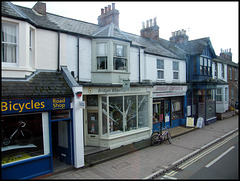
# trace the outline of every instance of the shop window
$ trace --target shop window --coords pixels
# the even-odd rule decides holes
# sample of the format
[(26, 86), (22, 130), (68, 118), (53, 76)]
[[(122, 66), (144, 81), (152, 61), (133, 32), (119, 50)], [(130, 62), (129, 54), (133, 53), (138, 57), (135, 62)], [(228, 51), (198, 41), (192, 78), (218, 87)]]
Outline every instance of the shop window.
[(17, 63), (18, 42), (18, 36), (17, 38), (18, 32), (18, 27), (16, 24), (10, 23), (2, 22), (2, 33), (1, 37), (2, 41), (1, 54), (1, 61), (5, 63), (9, 63), (14, 64), (12, 63)]
[(137, 114), (136, 97), (137, 96), (125, 96), (124, 99), (124, 107), (126, 118), (126, 124), (125, 131), (129, 131), (137, 128), (136, 121), (137, 123), (137, 117), (136, 113)]
[(19, 161), (31, 158), (42, 155), (46, 155), (50, 153), (49, 144), (49, 130), (47, 116), (43, 116), (46, 118), (43, 118), (41, 113), (37, 114), (31, 114), (11, 116), (4, 116), (1, 118), (2, 138), (1, 143), (2, 143), (1, 147), (2, 153), (2, 165)]
[(163, 121), (164, 109), (164, 105), (162, 100), (161, 102), (157, 102), (153, 104), (153, 124), (155, 124), (159, 123)]
[(130, 96), (121, 96), (107, 97), (103, 96), (102, 99), (102, 134), (106, 134), (109, 133), (110, 135), (129, 131), (144, 127), (148, 127), (148, 96), (146, 95), (132, 96), (128, 95)]
[(127, 71), (127, 60), (126, 47), (122, 45), (116, 44), (114, 44), (114, 48), (113, 63), (114, 70), (120, 70)]
[(182, 118), (183, 116), (183, 99), (181, 98), (176, 98), (172, 99), (172, 115), (171, 113), (172, 117), (172, 120)]
[(88, 115), (87, 113), (88, 119), (87, 117), (88, 121), (88, 134), (97, 134), (97, 135), (99, 134), (98, 123), (98, 112), (96, 111), (88, 111)]
[(148, 110), (148, 96), (146, 95), (139, 95), (138, 98), (138, 128), (148, 127), (148, 113), (149, 115)]
[(110, 97), (109, 100), (109, 127), (110, 133), (122, 132), (123, 130), (123, 98), (122, 96), (120, 97)]
[(87, 106), (98, 106), (98, 96), (96, 95), (91, 95), (87, 96)]

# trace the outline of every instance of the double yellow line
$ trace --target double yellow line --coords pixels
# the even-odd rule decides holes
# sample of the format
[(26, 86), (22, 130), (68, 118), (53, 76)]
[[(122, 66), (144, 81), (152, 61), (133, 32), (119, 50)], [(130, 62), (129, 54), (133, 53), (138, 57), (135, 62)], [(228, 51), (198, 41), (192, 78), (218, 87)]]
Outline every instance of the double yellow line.
[[(181, 165), (182, 166), (177, 167), (180, 169), (184, 169), (190, 165), (197, 161), (209, 153), (213, 151), (229, 141), (238, 135), (238, 131), (237, 133), (235, 133), (232, 135), (228, 137), (219, 143), (207, 150), (197, 156)], [(168, 173), (166, 173), (166, 175), (171, 177), (175, 175), (175, 174), (179, 172), (176, 171), (172, 171)]]

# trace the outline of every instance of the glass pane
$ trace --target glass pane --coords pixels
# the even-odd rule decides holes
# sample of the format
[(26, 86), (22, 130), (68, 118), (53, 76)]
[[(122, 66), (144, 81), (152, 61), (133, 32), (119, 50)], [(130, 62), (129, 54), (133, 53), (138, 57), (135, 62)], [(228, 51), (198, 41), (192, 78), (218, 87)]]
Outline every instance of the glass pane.
[(88, 112), (88, 119), (87, 117), (88, 121), (88, 134), (98, 134), (98, 112)]
[(173, 70), (179, 70), (178, 63), (179, 62), (173, 62)]
[(47, 125), (43, 122), (42, 117), (42, 113), (38, 114), (22, 115), (15, 116), (11, 116), (1, 117), (1, 121), (2, 137), (1, 141), (2, 159), (2, 165), (4, 164), (11, 163), (17, 161), (26, 159), (41, 155), (44, 155), (44, 151), (48, 154), (50, 153), (46, 150), (49, 150), (49, 145), (44, 144), (44, 136), (43, 132), (47, 132), (43, 129), (48, 129), (48, 123)]
[(146, 95), (139, 95), (138, 98), (138, 128), (147, 127), (148, 127), (148, 96)]
[(106, 54), (106, 43), (98, 43), (97, 46), (97, 55), (101, 55), (100, 56), (102, 55), (105, 56)]
[(113, 133), (122, 132), (123, 130), (123, 97), (109, 97), (109, 128), (110, 134)]
[(124, 104), (126, 119), (126, 124), (125, 131), (134, 130), (132, 129), (137, 129), (136, 120), (137, 120), (136, 109), (136, 96), (125, 96), (124, 99)]
[(107, 98), (106, 97), (102, 97), (102, 134), (106, 134), (107, 132)]
[(128, 60), (121, 58), (114, 58), (114, 63), (113, 61), (114, 65), (114, 70), (126, 70), (126, 61)]
[(157, 69), (164, 69), (164, 61), (163, 60), (159, 60), (158, 58), (157, 63)]
[(107, 68), (107, 57), (97, 57), (97, 69), (104, 70), (108, 69)]
[(178, 72), (173, 72), (173, 79), (178, 79)]
[(164, 79), (164, 71), (162, 71), (158, 70), (158, 79)]
[(59, 132), (58, 137), (58, 142), (59, 146), (66, 148), (68, 148), (68, 123), (65, 121), (58, 121), (58, 134)]

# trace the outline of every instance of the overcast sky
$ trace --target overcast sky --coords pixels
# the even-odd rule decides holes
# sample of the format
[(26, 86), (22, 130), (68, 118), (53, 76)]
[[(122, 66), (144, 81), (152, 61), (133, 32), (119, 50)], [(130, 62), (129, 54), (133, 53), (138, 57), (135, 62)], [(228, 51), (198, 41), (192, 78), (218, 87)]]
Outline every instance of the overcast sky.
[[(101, 9), (115, 2), (115, 9), (119, 10), (119, 28), (123, 31), (134, 34), (139, 35), (142, 28), (142, 22), (150, 19), (157, 18), (157, 24), (159, 27), (159, 36), (164, 39), (169, 40), (171, 33), (178, 30), (185, 29), (186, 33), (189, 37), (189, 40), (192, 40), (206, 37), (210, 37), (211, 42), (216, 54), (219, 55), (221, 51), (221, 47), (224, 50), (231, 48), (234, 62), (238, 63), (239, 37), (239, 11), (238, 7), (239, 7), (238, 1), (225, 1), (227, 2), (220, 1), (206, 2), (208, 1), (198, 2), (191, 2), (187, 1), (183, 2), (171, 1), (162, 2), (154, 1), (139, 1), (141, 2), (133, 1), (69, 1), (65, 2), (61, 1), (60, 2), (54, 1), (45, 1), (47, 6), (47, 12), (91, 23), (97, 24), (97, 18), (101, 13)], [(15, 4), (27, 7), (32, 8), (37, 1), (11, 1)]]

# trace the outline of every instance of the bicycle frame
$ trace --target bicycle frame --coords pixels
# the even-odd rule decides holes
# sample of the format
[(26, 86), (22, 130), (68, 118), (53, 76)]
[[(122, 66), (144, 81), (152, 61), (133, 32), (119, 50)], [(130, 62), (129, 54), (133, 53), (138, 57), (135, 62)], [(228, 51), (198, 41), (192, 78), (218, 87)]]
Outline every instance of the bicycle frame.
[(156, 132), (152, 133), (151, 137), (151, 141), (152, 145), (156, 145), (160, 143), (160, 144), (167, 139), (171, 145), (171, 135), (167, 128), (167, 127), (164, 126), (165, 130), (162, 134), (162, 130), (160, 129), (159, 128), (159, 132)]

